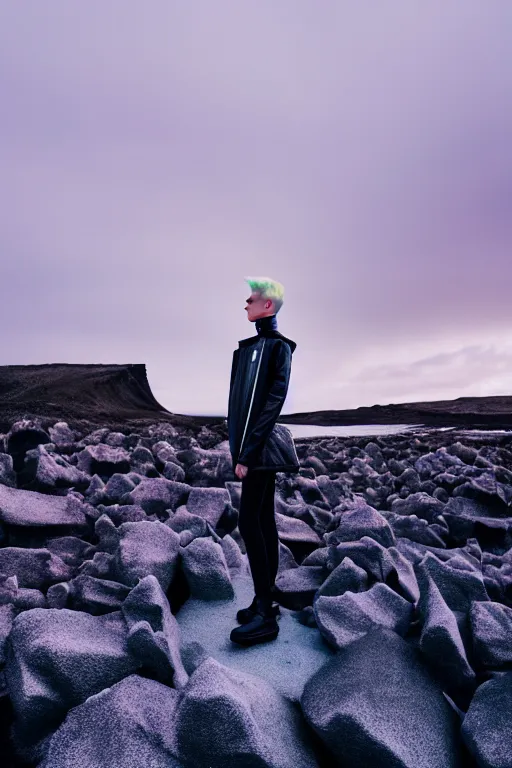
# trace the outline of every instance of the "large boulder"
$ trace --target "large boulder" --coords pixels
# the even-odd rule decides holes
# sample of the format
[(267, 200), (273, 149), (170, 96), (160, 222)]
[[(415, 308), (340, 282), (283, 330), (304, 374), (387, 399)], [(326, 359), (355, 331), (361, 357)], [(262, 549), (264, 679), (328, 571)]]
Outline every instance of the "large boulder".
[(511, 726), (512, 718), (512, 671), (507, 671), (492, 679), (486, 681), (477, 689), (464, 718), (461, 728), (462, 737), (481, 768), (509, 768), (512, 764), (512, 730)]
[(203, 537), (194, 538), (187, 546), (180, 548), (183, 571), (192, 596), (204, 600), (234, 599), (234, 591), (228, 567), (222, 546), (218, 543), (209, 538)]
[(388, 627), (403, 637), (407, 633), (414, 609), (413, 604), (395, 592), (386, 585), (378, 582), (368, 590), (356, 592), (346, 591), (340, 596), (320, 596), (315, 602), (313, 608), (317, 626), (329, 644), (338, 650), (355, 641), (377, 625)]
[(23, 489), (11, 488), (0, 484), (0, 520), (12, 526), (28, 526), (32, 527), (49, 526), (69, 526), (75, 528), (86, 528), (86, 517), (80, 505), (76, 503), (76, 497), (72, 494), (65, 496), (56, 496)]
[(114, 555), (113, 571), (118, 580), (130, 586), (135, 586), (139, 579), (151, 574), (157, 578), (162, 588), (166, 592), (174, 577), (178, 562), (180, 543), (179, 535), (169, 527), (159, 521), (142, 521), (131, 523), (123, 523), (119, 528), (119, 543)]
[(336, 529), (323, 536), (327, 545), (335, 545), (341, 542), (357, 541), (364, 536), (368, 536), (374, 539), (386, 547), (393, 546), (396, 542), (394, 533), (385, 517), (372, 507), (361, 502), (352, 509), (344, 512)]
[(85, 702), (71, 709), (62, 724), (52, 736), (45, 748), (46, 756), (38, 768), (76, 768), (80, 766), (138, 768), (182, 768), (183, 764), (176, 757), (174, 744), (175, 714), (179, 696), (178, 692), (156, 681), (132, 674), (88, 698)]
[(208, 656), (194, 670), (181, 694), (176, 713), (176, 735), (179, 755), (188, 766), (202, 766), (210, 768), (247, 768), (251, 766), (262, 768), (315, 768), (317, 762), (300, 710), (289, 700), (261, 678), (226, 667)]
[(351, 768), (460, 768), (465, 767), (465, 752), (459, 732), (459, 719), (424, 665), (419, 652), (390, 629), (375, 628), (340, 651), (323, 665), (306, 683), (300, 702), (306, 719), (333, 753), (335, 761), (331, 764)]
[(22, 744), (36, 740), (59, 725), (68, 710), (135, 671), (141, 664), (130, 655), (127, 644), (127, 627), (122, 613), (118, 611), (95, 617), (82, 612), (65, 609), (36, 608), (19, 614), (14, 620), (7, 648), (5, 674), (8, 689), (16, 717), (14, 740)]
[(178, 623), (171, 611), (167, 600), (157, 579), (153, 575), (149, 575), (139, 581), (138, 585), (133, 589), (125, 600), (121, 609), (129, 630), (127, 644), (132, 654), (141, 664), (153, 670), (159, 681), (181, 689), (189, 678), (182, 664), (180, 655), (181, 635)]
[(19, 584), (22, 587), (39, 589), (45, 591), (49, 586), (58, 582), (69, 580), (73, 574), (71, 567), (65, 563), (60, 557), (52, 553), (47, 549), (41, 549), (18, 547), (2, 547), (0, 551), (0, 572), (8, 576), (16, 576)]

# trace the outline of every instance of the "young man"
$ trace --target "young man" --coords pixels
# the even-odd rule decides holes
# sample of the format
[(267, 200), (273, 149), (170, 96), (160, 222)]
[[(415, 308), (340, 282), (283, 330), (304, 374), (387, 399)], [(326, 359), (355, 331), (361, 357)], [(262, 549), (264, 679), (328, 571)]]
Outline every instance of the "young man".
[(290, 378), (292, 354), (296, 347), (295, 342), (278, 332), (276, 316), (283, 303), (284, 288), (281, 284), (266, 277), (246, 278), (252, 292), (245, 308), (249, 322), (256, 322), (257, 335), (242, 340), (233, 354), (228, 411), (228, 430), (234, 473), (242, 482), (238, 527), (245, 544), (256, 595), (250, 607), (238, 611), (237, 618), (242, 625), (233, 629), (229, 638), (235, 643), (249, 645), (275, 639), (280, 631), (276, 619), (280, 607), (272, 602), (279, 560), (279, 542), (274, 513), (275, 480), (277, 471), (298, 472), (299, 464), (291, 432), (283, 425), (275, 425), (286, 398)]

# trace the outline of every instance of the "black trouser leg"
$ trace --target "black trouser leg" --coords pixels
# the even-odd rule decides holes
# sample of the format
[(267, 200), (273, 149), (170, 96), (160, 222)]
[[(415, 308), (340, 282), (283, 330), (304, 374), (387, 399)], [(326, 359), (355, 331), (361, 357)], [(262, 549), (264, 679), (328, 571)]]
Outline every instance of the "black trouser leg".
[(275, 518), (274, 498), (276, 473), (272, 471), (251, 472), (250, 470), (242, 480), (242, 489), (238, 524), (239, 530), (245, 544), (254, 585), (256, 597), (271, 597), (271, 588), (274, 584), (278, 569), (279, 555), (279, 542)]

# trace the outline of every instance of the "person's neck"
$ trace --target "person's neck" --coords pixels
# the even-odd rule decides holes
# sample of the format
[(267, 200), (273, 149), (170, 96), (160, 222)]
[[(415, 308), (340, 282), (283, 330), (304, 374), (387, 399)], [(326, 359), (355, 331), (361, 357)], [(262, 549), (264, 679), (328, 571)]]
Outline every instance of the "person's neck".
[(255, 322), (256, 329), (259, 335), (264, 335), (270, 331), (277, 331), (277, 319), (276, 314), (257, 319)]

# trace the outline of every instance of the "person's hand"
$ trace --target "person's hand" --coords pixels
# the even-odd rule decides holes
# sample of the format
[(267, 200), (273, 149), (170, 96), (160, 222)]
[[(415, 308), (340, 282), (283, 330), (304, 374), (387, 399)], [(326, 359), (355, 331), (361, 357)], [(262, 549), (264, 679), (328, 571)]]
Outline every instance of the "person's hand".
[(248, 471), (248, 467), (242, 464), (238, 463), (237, 464), (235, 469), (235, 473), (236, 475), (239, 479), (243, 479), (246, 476)]

